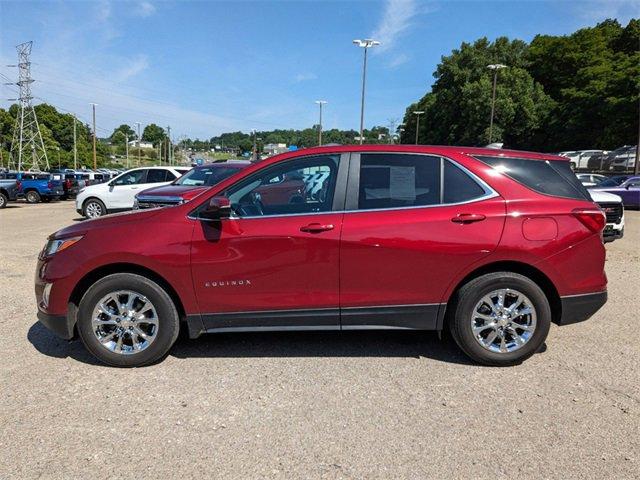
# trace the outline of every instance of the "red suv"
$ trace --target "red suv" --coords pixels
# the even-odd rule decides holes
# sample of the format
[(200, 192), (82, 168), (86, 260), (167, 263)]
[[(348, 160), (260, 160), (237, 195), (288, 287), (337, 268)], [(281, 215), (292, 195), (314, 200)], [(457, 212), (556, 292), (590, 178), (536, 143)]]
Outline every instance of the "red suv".
[(605, 252), (601, 238), (606, 219), (572, 172), (567, 158), (526, 152), (474, 148), (376, 145), (323, 147), (287, 153), (247, 167), (178, 205), (107, 216), (67, 227), (51, 235), (38, 261), (35, 287), (40, 321), (63, 338), (80, 337), (89, 351), (105, 363), (117, 366), (141, 366), (158, 360), (168, 352), (183, 327), (193, 339), (206, 332), (297, 330), (349, 330), (380, 329), (449, 330), (462, 350), (475, 361), (491, 365), (511, 365), (523, 361), (542, 347), (552, 322), (562, 325), (586, 320), (606, 302)]

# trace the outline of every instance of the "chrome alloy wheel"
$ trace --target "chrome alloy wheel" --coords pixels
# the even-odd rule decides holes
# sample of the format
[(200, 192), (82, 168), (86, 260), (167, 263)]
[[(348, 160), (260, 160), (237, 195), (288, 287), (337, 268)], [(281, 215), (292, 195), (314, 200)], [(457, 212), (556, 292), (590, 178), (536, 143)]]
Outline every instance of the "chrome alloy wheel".
[(159, 320), (155, 307), (144, 295), (130, 290), (120, 290), (108, 294), (99, 301), (93, 311), (92, 318), (92, 329), (96, 337), (103, 347), (115, 353), (126, 355), (135, 354), (148, 348), (157, 336)]
[(471, 326), (474, 337), (483, 348), (496, 353), (507, 353), (517, 350), (526, 344), (533, 336), (536, 326), (536, 311), (530, 299), (521, 292), (511, 289), (499, 289), (491, 292), (483, 297), (475, 306), (471, 319)]
[(86, 206), (85, 211), (88, 218), (96, 218), (102, 216), (103, 214), (101, 205), (97, 202), (91, 201)]

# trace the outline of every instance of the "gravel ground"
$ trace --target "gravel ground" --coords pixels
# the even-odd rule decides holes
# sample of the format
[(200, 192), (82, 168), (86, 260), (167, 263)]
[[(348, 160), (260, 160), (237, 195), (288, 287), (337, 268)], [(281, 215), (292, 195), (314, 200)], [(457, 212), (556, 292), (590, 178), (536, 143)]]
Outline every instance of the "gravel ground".
[(60, 341), (36, 322), (33, 279), (37, 255), (48, 234), (76, 220), (73, 201), (38, 205), (14, 204), (0, 213), (0, 479), (9, 478), (306, 478), (636, 478), (640, 478), (640, 336), (637, 329), (640, 297), (640, 212), (627, 212), (626, 238), (608, 245), (609, 303), (588, 322), (560, 328), (552, 325), (546, 350), (517, 367), (498, 369), (471, 365), (452, 343), (429, 333), (350, 333), (226, 334), (204, 336), (197, 340), (180, 339), (166, 360), (148, 368), (122, 370), (97, 365), (78, 342)]

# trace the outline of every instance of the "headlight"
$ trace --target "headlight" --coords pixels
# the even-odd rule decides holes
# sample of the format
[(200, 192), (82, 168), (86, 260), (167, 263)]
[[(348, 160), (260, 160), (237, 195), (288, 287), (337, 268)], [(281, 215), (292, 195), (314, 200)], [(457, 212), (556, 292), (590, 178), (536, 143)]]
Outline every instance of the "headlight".
[(81, 192), (85, 191), (86, 187), (81, 188), (78, 192), (79, 193), (83, 193)]
[(81, 236), (75, 236), (77, 237), (72, 237), (60, 239), (52, 239), (48, 241), (45, 247), (44, 252), (44, 256), (49, 256), (66, 249), (70, 247), (76, 243), (84, 237)]

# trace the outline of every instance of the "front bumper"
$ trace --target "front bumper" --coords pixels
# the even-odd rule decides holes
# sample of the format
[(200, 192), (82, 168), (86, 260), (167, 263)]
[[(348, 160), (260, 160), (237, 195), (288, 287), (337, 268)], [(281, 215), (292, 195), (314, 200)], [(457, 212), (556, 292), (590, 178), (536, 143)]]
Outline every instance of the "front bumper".
[(561, 297), (561, 302), (562, 314), (560, 318), (556, 323), (561, 326), (580, 322), (587, 320), (601, 308), (607, 302), (607, 291), (580, 295)]
[(42, 324), (59, 337), (70, 341), (74, 336), (74, 327), (75, 323), (72, 317), (68, 315), (67, 316), (61, 315), (52, 315), (39, 310), (37, 314), (38, 319)]

